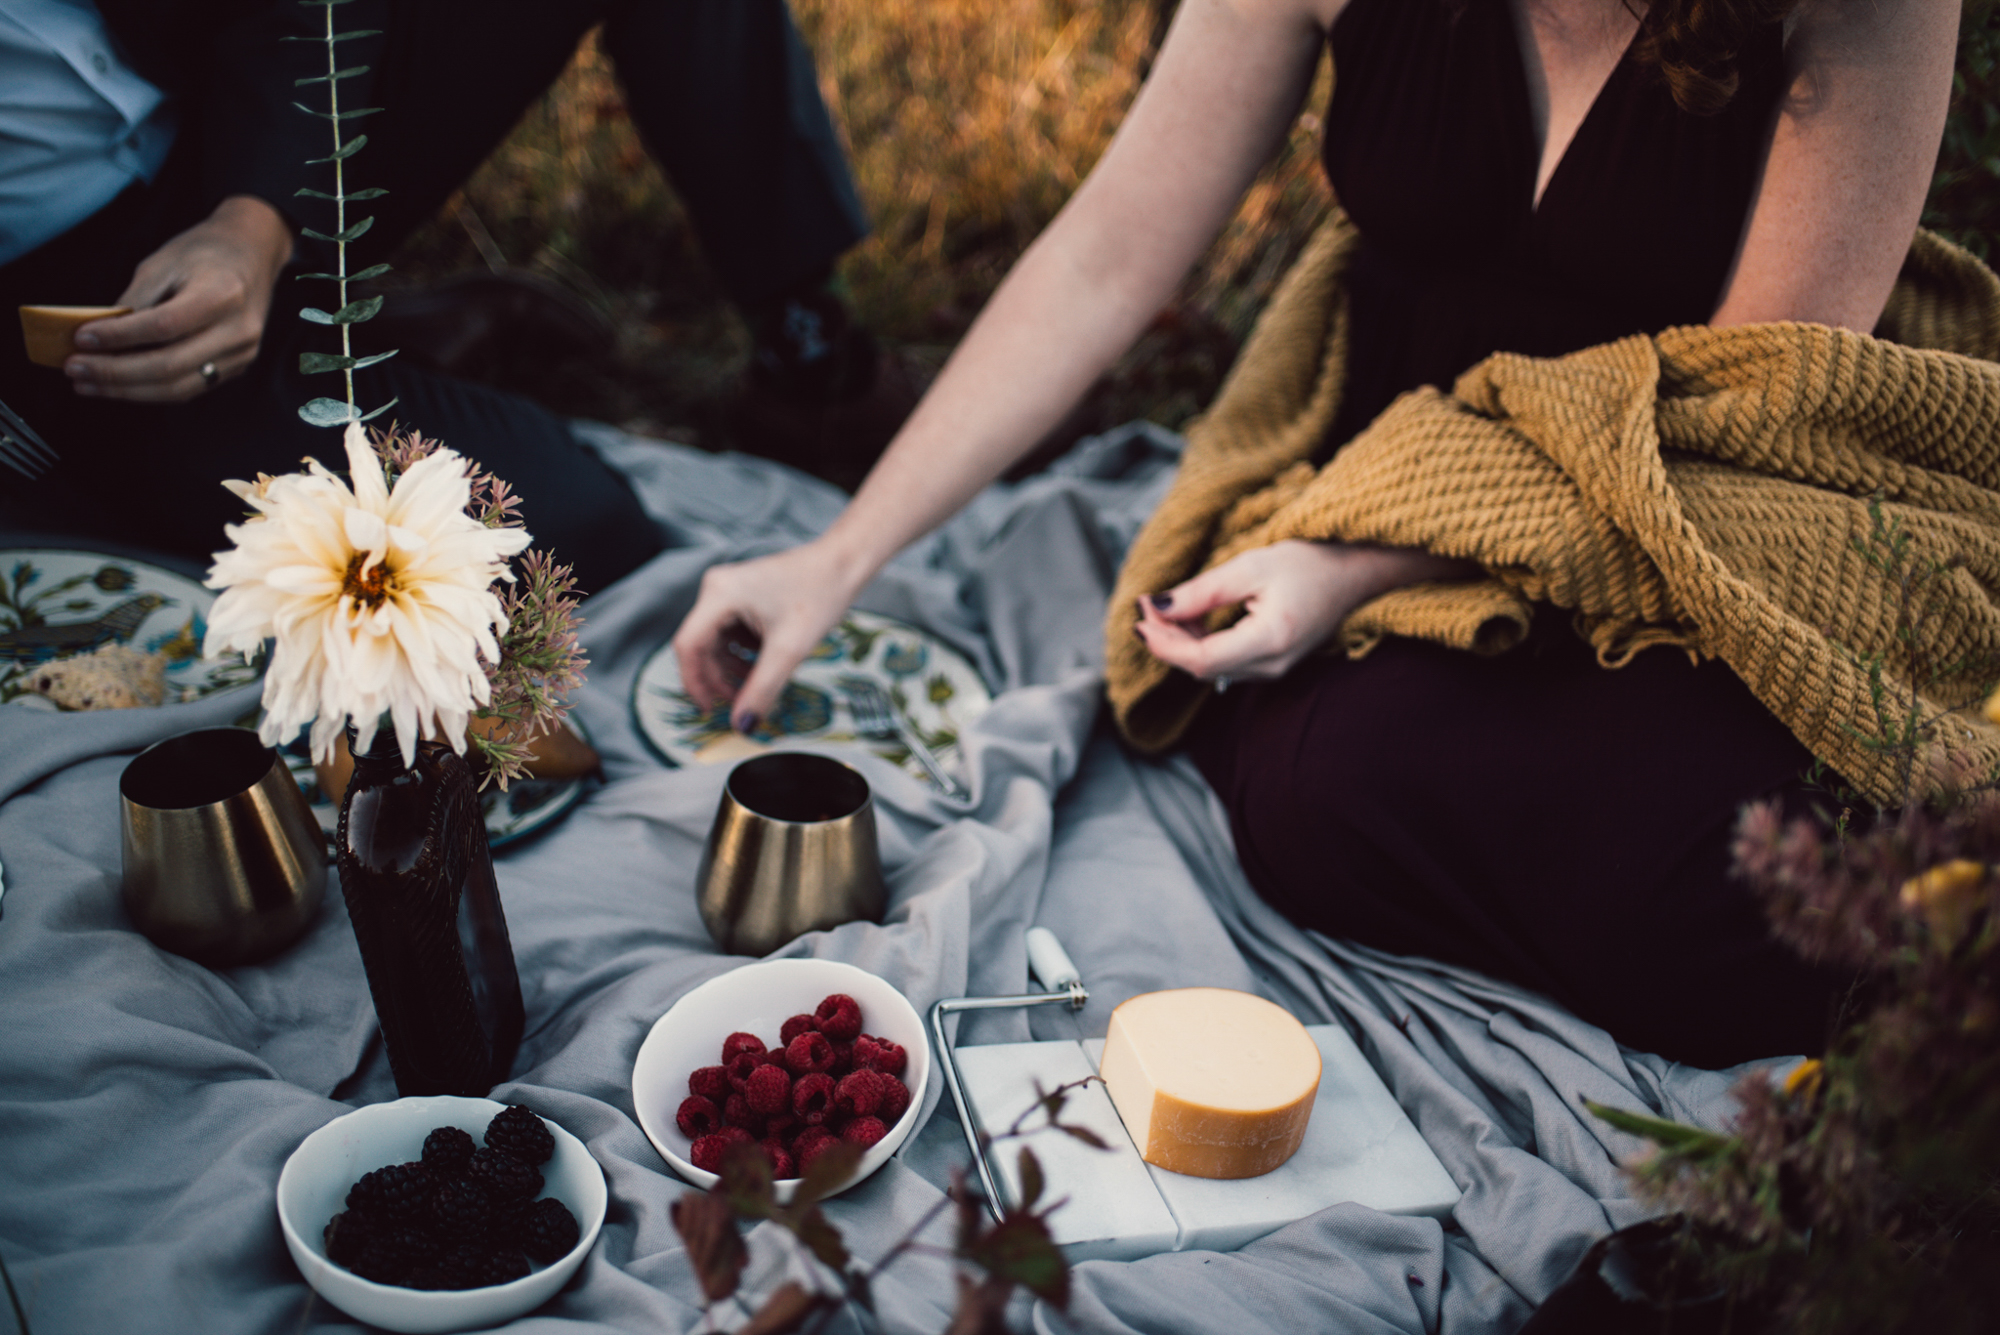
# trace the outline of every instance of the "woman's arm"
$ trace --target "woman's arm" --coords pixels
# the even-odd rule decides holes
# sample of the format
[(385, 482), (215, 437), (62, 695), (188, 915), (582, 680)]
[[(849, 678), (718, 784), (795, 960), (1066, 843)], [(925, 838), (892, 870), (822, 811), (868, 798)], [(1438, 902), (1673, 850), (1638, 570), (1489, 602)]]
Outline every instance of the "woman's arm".
[(1761, 179), (1753, 196), (1738, 259), (1712, 323), (1718, 326), (1781, 320), (1809, 321), (1869, 332), (1881, 314), (1913, 236), (1935, 167), (1947, 108), (1959, 15), (1959, 0), (1803, 0), (1788, 24), (1786, 51), (1792, 83), (1778, 110)]
[(897, 551), (944, 520), (1039, 441), (1140, 333), (1223, 223), (1298, 111), (1338, 0), (1185, 0), (1173, 22), (1153, 72), (1105, 155), (1073, 198), (1016, 265), (845, 512), (823, 536), (804, 546), (763, 560), (714, 567), (705, 574), (699, 599), (674, 638), (689, 694), (706, 706), (733, 694), (721, 640), (733, 624), (745, 627), (762, 641), (756, 665), (734, 694), (739, 728), (768, 711), (789, 675), (856, 594)]

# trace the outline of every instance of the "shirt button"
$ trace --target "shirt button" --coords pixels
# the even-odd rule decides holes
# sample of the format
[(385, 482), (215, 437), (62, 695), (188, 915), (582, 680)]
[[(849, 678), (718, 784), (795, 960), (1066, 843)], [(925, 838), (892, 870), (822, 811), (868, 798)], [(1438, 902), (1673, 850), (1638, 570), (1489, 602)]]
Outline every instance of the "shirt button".
[(100, 74), (108, 73), (109, 63), (105, 53), (97, 52), (92, 55), (91, 62), (95, 70)]

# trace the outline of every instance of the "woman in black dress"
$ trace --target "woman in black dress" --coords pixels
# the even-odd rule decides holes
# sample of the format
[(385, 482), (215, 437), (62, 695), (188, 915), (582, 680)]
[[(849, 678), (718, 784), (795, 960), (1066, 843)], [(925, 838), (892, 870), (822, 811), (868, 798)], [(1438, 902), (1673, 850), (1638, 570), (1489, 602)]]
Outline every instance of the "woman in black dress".
[[(1942, 133), (1958, 12), (1947, 0), (1381, 0), (1184, 0), (1150, 80), (1097, 169), (1015, 269), (845, 514), (818, 540), (780, 556), (712, 569), (675, 643), (697, 699), (730, 697), (741, 728), (768, 709), (791, 670), (880, 566), (1025, 453), (1138, 334), (1218, 228), (1299, 107), (1323, 42), (1332, 41), (1337, 71), (1324, 148), (1332, 185), (1364, 239), (1349, 278), (1351, 348), (1342, 413), (1323, 448), (1328, 455), (1405, 389), (1451, 379), (1494, 350), (1548, 356), (1678, 324), (1810, 321), (1868, 332), (1880, 315), (1916, 225)], [(1768, 941), (1756, 905), (1727, 877), (1727, 833), (1741, 803), (1795, 788), (1810, 757), (1723, 666), (1656, 651), (1608, 672), (1560, 625), (1496, 660), (1397, 642), (1356, 663), (1314, 653), (1352, 610), (1387, 590), (1456, 573), (1427, 552), (1289, 541), (1246, 553), (1150, 600), (1138, 630), (1155, 656), (1198, 677), (1240, 683), (1204, 712), (1190, 743), (1229, 810), (1251, 884), (1295, 921), (1339, 936), (1470, 965), (1545, 991), (1632, 1045), (1709, 1065), (1817, 1047), (1835, 985)], [(763, 653), (740, 689), (725, 674), (721, 638), (736, 623), (761, 636)], [(1225, 632), (1201, 634), (1210, 610), (1240, 604), (1246, 613)], [(1410, 720), (1450, 716), (1451, 737), (1427, 737)]]

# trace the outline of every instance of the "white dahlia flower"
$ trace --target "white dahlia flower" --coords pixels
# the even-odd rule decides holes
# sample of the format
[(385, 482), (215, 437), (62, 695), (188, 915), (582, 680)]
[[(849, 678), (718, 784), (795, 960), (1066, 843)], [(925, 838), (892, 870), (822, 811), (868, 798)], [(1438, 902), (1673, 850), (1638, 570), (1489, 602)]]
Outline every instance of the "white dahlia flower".
[(206, 585), (223, 591), (210, 613), (203, 654), (234, 650), (252, 654), (267, 638), (275, 641), (265, 681), (260, 736), (267, 745), (279, 745), (310, 721), (313, 759), (325, 760), (346, 723), (353, 721), (360, 750), (369, 747), (384, 713), (391, 719), (405, 764), (412, 763), (420, 737), (444, 739), (462, 752), (469, 711), (491, 699), (485, 663), (498, 662), (507, 620), (492, 585), (511, 578), (506, 560), (529, 546), (530, 536), (520, 527), (488, 528), (465, 512), (470, 493), (466, 460), (443, 448), (412, 464), (390, 490), (384, 470), (359, 424), (349, 424), (345, 442), (353, 489), (314, 460), (303, 473), (224, 484), (258, 512), (225, 530), (235, 548), (216, 554)]

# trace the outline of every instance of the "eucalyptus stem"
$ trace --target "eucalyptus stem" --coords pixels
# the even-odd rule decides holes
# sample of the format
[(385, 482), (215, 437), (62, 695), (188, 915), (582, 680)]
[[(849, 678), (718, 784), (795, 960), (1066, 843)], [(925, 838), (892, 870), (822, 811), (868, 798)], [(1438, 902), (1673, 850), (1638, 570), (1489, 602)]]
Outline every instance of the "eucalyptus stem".
[[(345, 216), (344, 156), (342, 150), (337, 49), (333, 5), (327, 5), (324, 10), (331, 135), (333, 142), (335, 237), (344, 237), (347, 227)], [(351, 363), (342, 368), (346, 401), (351, 410), (355, 404), (350, 323), (340, 323), (341, 355)], [(338, 300), (336, 309), (343, 310), (348, 306), (348, 284), (345, 239), (335, 241)]]

